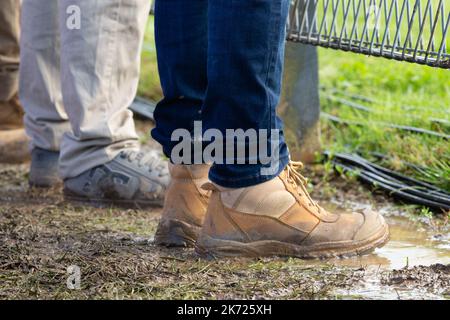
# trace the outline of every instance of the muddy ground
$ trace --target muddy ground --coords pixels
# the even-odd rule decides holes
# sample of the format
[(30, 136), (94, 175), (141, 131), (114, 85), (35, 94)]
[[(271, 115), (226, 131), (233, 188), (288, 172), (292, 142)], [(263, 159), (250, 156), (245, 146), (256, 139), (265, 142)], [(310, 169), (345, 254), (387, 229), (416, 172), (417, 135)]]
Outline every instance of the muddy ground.
[[(450, 244), (448, 222), (443, 218), (423, 218), (411, 215), (411, 210), (393, 203), (382, 194), (372, 194), (364, 187), (352, 181), (330, 176), (324, 178), (321, 168), (310, 169), (315, 185), (313, 195), (327, 203), (348, 207), (361, 206), (373, 206), (381, 210), (391, 220), (414, 221), (414, 228), (421, 228), (427, 238), (439, 239), (440, 251), (424, 257), (418, 255), (415, 263), (411, 264), (406, 260), (396, 264), (390, 263), (403, 248), (395, 249), (395, 244), (384, 253), (376, 253), (364, 258), (355, 258), (348, 261), (308, 261), (281, 258), (263, 259), (200, 260), (192, 249), (167, 249), (154, 246), (152, 240), (161, 210), (125, 210), (118, 208), (90, 208), (64, 202), (60, 189), (47, 190), (30, 190), (27, 185), (27, 165), (1, 165), (0, 170), (0, 299), (124, 299), (214, 299), (218, 298), (273, 299), (369, 299), (376, 298), (405, 299), (450, 298)], [(67, 270), (72, 265), (81, 269), (81, 288), (72, 290), (67, 287)], [(394, 243), (412, 243), (408, 250), (414, 251), (414, 241), (400, 242), (403, 235), (399, 226), (394, 233)], [(139, 127), (144, 137), (148, 124), (140, 122)], [(143, 137), (142, 142), (148, 146), (150, 142)], [(419, 266), (422, 260), (428, 266)]]

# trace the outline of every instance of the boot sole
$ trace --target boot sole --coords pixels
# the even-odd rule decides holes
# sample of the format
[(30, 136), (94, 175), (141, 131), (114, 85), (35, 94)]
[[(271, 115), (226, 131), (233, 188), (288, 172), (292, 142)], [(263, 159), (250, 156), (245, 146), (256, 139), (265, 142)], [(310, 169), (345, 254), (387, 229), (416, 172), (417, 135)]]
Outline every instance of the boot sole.
[(180, 220), (174, 219), (166, 219), (162, 218), (160, 222), (157, 229), (155, 236), (154, 244), (159, 246), (172, 247), (194, 247), (200, 233), (201, 227), (190, 224)]
[(228, 257), (267, 257), (271, 256), (294, 257), (304, 259), (320, 259), (338, 257), (348, 257), (367, 254), (380, 247), (384, 246), (389, 240), (389, 227), (385, 224), (382, 229), (369, 238), (358, 242), (352, 241), (325, 243), (317, 245), (303, 246), (277, 241), (260, 241), (247, 243), (225, 240), (216, 239), (206, 235), (201, 235), (197, 242), (196, 249), (197, 254), (205, 258)]
[(64, 192), (64, 197), (65, 201), (72, 203), (81, 205), (85, 205), (100, 208), (104, 208), (106, 207), (115, 206), (126, 209), (143, 209), (159, 207), (163, 207), (164, 200), (141, 201), (131, 200), (109, 199), (93, 199), (74, 195)]

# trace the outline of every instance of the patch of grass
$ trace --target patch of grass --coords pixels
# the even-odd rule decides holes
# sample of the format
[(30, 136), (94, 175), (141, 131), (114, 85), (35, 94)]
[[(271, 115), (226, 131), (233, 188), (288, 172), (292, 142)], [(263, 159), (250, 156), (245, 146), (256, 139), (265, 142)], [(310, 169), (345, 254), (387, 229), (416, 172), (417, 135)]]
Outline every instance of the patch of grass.
[[(167, 249), (154, 246), (149, 240), (158, 221), (156, 212), (134, 210), (104, 209), (75, 207), (62, 203), (54, 205), (42, 198), (42, 203), (19, 205), (0, 203), (0, 298), (7, 299), (227, 299), (322, 299), (333, 298), (335, 288), (348, 288), (362, 281), (362, 273), (358, 269), (338, 267), (327, 265), (314, 266), (297, 259), (262, 259), (200, 260), (192, 249)], [(81, 271), (81, 289), (69, 290), (66, 284), (68, 277), (66, 270), (70, 266), (78, 266)], [(135, 223), (135, 228), (129, 228)]]
[[(449, 134), (449, 128), (433, 119), (450, 120), (450, 73), (446, 70), (438, 69), (359, 55), (324, 49), (320, 49), (320, 74), (321, 84), (325, 89), (321, 93), (323, 111), (343, 119), (362, 123), (363, 126), (348, 126), (338, 125), (326, 120), (322, 120), (324, 146), (335, 152), (360, 152), (369, 159), (373, 152), (381, 153), (389, 157), (383, 164), (389, 167), (422, 180), (428, 181), (450, 191), (450, 149), (449, 142), (442, 138), (408, 132), (385, 127), (382, 123), (388, 123), (405, 126), (412, 126)], [(353, 109), (327, 97), (331, 94), (349, 100), (348, 95), (361, 96), (371, 99), (373, 102), (356, 101), (360, 104), (370, 108), (371, 112)], [(405, 162), (427, 168), (419, 171), (406, 165)]]
[(148, 22), (144, 42), (143, 49), (141, 57), (142, 61), (141, 66), (141, 76), (138, 90), (138, 94), (143, 97), (145, 97), (155, 101), (158, 101), (162, 96), (162, 91), (160, 86), (160, 82), (157, 63), (155, 42), (154, 39), (154, 20), (152, 15)]

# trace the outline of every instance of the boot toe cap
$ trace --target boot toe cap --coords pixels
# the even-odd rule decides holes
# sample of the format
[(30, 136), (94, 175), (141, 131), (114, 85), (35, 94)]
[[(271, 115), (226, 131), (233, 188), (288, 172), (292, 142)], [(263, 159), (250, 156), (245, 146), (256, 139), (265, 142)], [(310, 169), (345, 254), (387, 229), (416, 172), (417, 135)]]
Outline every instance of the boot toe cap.
[(364, 217), (364, 222), (358, 230), (355, 235), (354, 240), (359, 240), (357, 241), (365, 240), (372, 237), (386, 229), (387, 225), (382, 215), (374, 211), (370, 210), (365, 210), (362, 214)]

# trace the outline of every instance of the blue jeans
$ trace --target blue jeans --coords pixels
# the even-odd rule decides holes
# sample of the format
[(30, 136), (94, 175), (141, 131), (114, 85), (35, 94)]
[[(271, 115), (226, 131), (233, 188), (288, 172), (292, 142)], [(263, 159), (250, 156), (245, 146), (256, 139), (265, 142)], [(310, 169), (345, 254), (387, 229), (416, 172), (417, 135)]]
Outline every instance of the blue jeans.
[[(275, 112), (279, 102), (284, 58), (285, 26), (289, 8), (289, 0), (157, 0), (155, 11), (156, 42), (160, 75), (164, 98), (157, 106), (155, 113), (156, 126), (152, 133), (153, 138), (162, 144), (165, 155), (171, 158), (172, 150), (179, 142), (170, 140), (175, 129), (185, 129), (193, 133), (195, 121), (202, 121), (202, 130), (217, 129), (225, 135), (227, 129), (244, 129), (267, 130), (266, 148), (275, 148), (276, 152), (268, 154), (273, 161), (269, 164), (258, 159), (255, 164), (245, 155), (245, 164), (237, 164), (237, 155), (233, 164), (227, 159), (220, 163), (214, 163), (209, 174), (210, 180), (223, 187), (236, 188), (251, 186), (270, 180), (279, 175), (289, 162), (289, 152), (284, 139), (282, 122)], [(275, 165), (275, 169), (262, 174), (262, 169)], [(233, 143), (244, 143), (247, 151), (253, 142), (246, 141)], [(278, 130), (280, 138), (275, 140), (273, 130)]]

